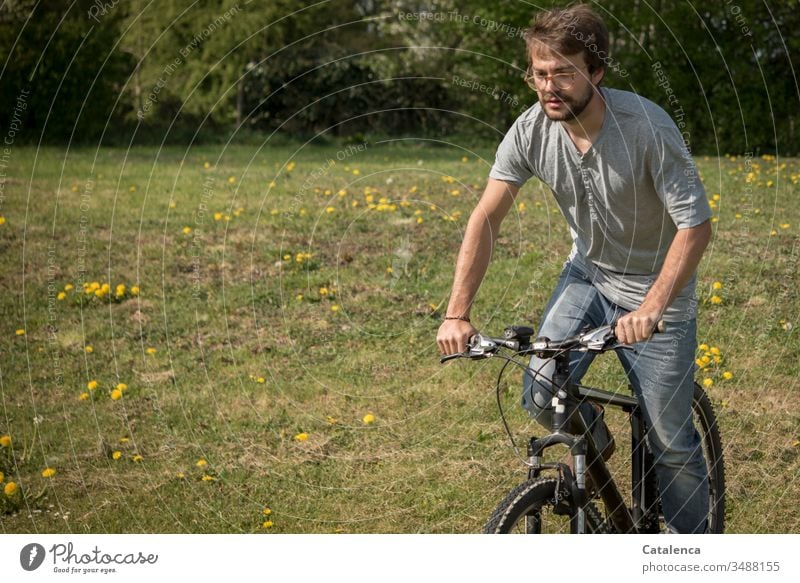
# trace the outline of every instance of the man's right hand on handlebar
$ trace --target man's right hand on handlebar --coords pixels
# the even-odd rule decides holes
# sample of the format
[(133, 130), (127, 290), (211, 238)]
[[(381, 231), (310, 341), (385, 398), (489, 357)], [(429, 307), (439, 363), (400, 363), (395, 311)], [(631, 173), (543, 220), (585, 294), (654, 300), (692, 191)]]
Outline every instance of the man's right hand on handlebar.
[(478, 330), (469, 323), (463, 320), (455, 319), (444, 320), (437, 333), (437, 341), (440, 351), (443, 355), (449, 355), (464, 352), (467, 348), (467, 344), (469, 340), (473, 335), (478, 334)]

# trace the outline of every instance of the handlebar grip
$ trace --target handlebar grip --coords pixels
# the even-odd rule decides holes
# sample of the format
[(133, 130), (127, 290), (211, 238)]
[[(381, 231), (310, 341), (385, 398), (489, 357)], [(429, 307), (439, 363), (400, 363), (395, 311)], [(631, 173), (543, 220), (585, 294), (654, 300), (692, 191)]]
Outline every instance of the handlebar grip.
[(440, 357), (440, 363), (443, 364), (451, 360), (462, 357), (464, 355), (461, 353), (457, 353), (455, 354), (447, 355)]

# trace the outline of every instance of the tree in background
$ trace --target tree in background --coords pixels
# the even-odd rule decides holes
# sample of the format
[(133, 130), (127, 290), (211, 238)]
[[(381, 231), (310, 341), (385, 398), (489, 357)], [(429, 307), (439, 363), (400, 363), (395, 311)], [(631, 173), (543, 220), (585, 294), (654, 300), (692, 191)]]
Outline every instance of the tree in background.
[(105, 122), (113, 107), (123, 79), (132, 66), (130, 59), (115, 47), (118, 39), (117, 29), (122, 15), (117, 11), (110, 11), (99, 20), (89, 17), (93, 3), (89, 0), (49, 0), (45, 2), (18, 0), (0, 4), (0, 127), (8, 127), (13, 116), (21, 111), (18, 105), (20, 95), (25, 95), (25, 108), (20, 117), (21, 125), (25, 130), (22, 139), (33, 140), (60, 141), (98, 135), (105, 128)]
[[(522, 34), (537, 9), (565, 4), (548, 0), (533, 5), (515, 0), (487, 3), (480, 0), (323, 0), (299, 5), (288, 0), (253, 1), (233, 0), (54, 0), (50, 1), (18, 0), (0, 5), (0, 123), (7, 126), (21, 91), (31, 88), (24, 127), (45, 131), (45, 139), (92, 138), (107, 127), (105, 137), (127, 142), (126, 133), (135, 132), (138, 139), (194, 140), (196, 131), (208, 126), (216, 138), (241, 129), (297, 135), (411, 134), (439, 138), (456, 135), (496, 142), (518, 115), (537, 100), (521, 79), (527, 62)], [(686, 138), (694, 153), (763, 152), (797, 153), (798, 79), (800, 37), (789, 32), (800, 28), (799, 1), (728, 0), (701, 6), (682, 0), (602, 0), (591, 3), (610, 26), (611, 44), (605, 86), (632, 90), (658, 103), (683, 124)]]

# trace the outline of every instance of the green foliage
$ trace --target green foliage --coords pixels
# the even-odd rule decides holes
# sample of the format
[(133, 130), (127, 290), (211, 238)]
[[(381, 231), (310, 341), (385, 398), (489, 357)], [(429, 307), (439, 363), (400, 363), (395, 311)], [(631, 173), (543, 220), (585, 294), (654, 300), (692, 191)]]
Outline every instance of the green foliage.
[[(495, 143), (517, 116), (537, 100), (521, 80), (527, 59), (521, 34), (538, 9), (564, 4), (550, 0), (535, 4), (516, 2), (381, 0), (331, 0), (302, 5), (283, 0), (244, 3), (234, 0), (105, 2), (102, 15), (88, 16), (99, 4), (87, 0), (38, 3), (26, 0), (0, 6), (0, 56), (6, 63), (0, 86), (0, 122), (6, 127), (22, 90), (31, 90), (25, 122), (30, 141), (47, 125), (46, 135), (54, 139), (95, 137), (113, 119), (105, 137), (121, 141), (134, 133), (140, 141), (185, 140), (199, 132), (201, 138), (223, 139), (229, 132), (276, 132), (294, 135), (411, 134), (447, 140), (456, 134)], [(611, 36), (610, 64), (604, 84), (634, 91), (658, 103), (686, 124), (686, 139), (696, 153), (749, 152), (797, 153), (799, 39), (789, 32), (800, 28), (798, 2), (763, 2), (759, 0), (713, 3), (701, 8), (677, 0), (641, 1), (606, 0), (593, 4), (608, 24)]]
[[(94, 3), (90, 0), (55, 0), (46, 2), (8, 2), (0, 6), (0, 62), (6, 64), (0, 75), (0, 127), (8, 128), (16, 112), (21, 128), (39, 131), (45, 140), (81, 139), (99, 134), (105, 128), (115, 102), (121, 81), (131, 69), (132, 61), (115, 47), (118, 39), (117, 29), (120, 19), (119, 11), (110, 11), (99, 24), (88, 17), (89, 9)], [(20, 132), (20, 139), (30, 141), (37, 137), (36, 133)]]

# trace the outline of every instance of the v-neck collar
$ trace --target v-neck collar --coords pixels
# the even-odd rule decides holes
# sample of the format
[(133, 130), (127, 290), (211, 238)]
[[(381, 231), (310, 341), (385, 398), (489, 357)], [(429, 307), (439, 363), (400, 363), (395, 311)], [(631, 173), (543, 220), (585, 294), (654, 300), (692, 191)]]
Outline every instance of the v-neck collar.
[(605, 104), (604, 115), (600, 130), (596, 138), (592, 143), (587, 151), (582, 154), (577, 147), (562, 122), (556, 122), (563, 137), (567, 143), (567, 147), (576, 162), (580, 163), (588, 157), (595, 154), (604, 136), (607, 132), (608, 121), (610, 114), (610, 97), (607, 91), (603, 87), (599, 88)]

